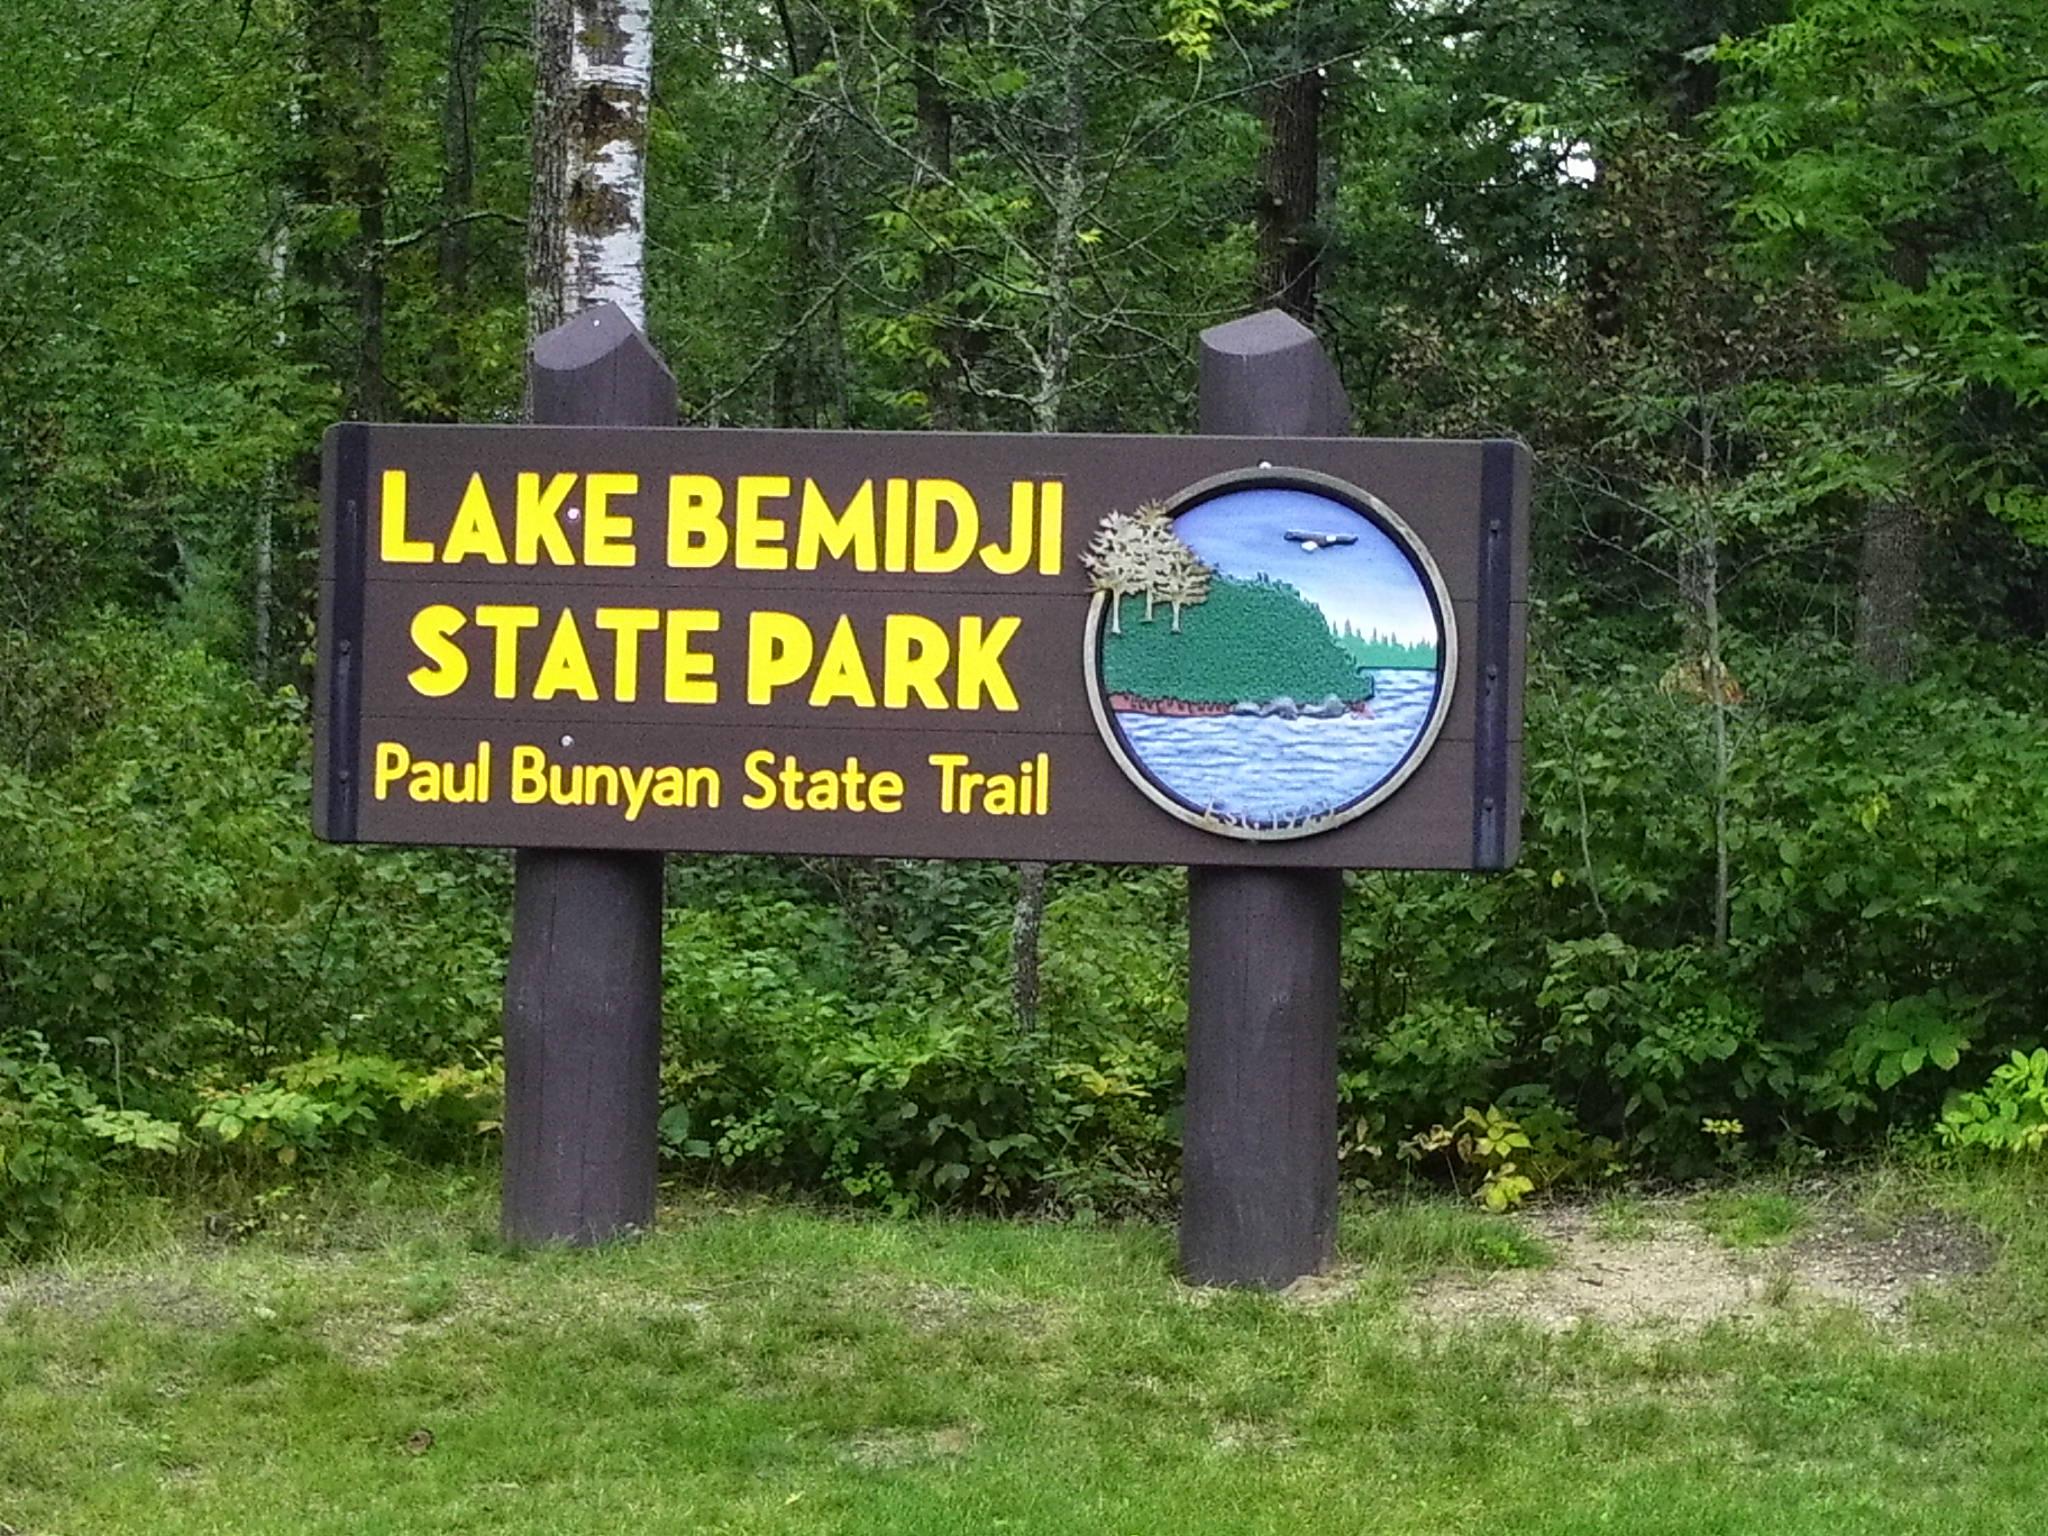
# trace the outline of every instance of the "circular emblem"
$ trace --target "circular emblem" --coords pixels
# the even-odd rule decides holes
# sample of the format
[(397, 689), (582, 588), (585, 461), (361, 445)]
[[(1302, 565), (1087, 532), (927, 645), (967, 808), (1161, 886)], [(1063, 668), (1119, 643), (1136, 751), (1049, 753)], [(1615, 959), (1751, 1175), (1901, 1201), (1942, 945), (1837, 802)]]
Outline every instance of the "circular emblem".
[(1291, 839), (1323, 832), (1355, 819), (1393, 794), (1428, 754), (1448, 710), (1456, 666), (1456, 626), (1440, 573), (1425, 547), (1391, 509), (1363, 489), (1301, 469), (1262, 469), (1217, 476), (1170, 499), (1106, 515), (1083, 558), (1096, 590), (1086, 629), (1084, 661), (1095, 722), (1119, 767), (1154, 803), (1184, 821), (1223, 836), (1255, 840)]

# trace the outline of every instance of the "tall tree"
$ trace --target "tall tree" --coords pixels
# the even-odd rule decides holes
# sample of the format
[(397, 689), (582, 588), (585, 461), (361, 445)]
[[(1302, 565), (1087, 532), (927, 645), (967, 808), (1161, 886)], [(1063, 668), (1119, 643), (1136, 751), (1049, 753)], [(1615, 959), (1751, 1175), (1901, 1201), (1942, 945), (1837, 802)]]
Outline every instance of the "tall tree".
[(1857, 392), (1869, 459), (1858, 566), (1858, 651), (1880, 677), (1902, 678), (1911, 664), (1929, 519), (1983, 506), (2032, 540), (2048, 540), (2048, 458), (2039, 447), (2048, 417), (2048, 348), (2016, 341), (2048, 332), (2048, 298), (2038, 280), (2040, 242), (2048, 237), (2048, 118), (2038, 103), (2048, 56), (2048, 12), (2030, 0), (1810, 0), (1789, 20), (1719, 49), (1734, 95), (1716, 119), (1720, 150), (1748, 178), (1738, 208), (1753, 256), (1785, 268), (1812, 267), (1830, 277), (1863, 344), (1837, 386)]
[(461, 416), (465, 377), (462, 342), (469, 303), (474, 236), (472, 217), (475, 194), (479, 78), (482, 66), (485, 0), (449, 0), (444, 82), (440, 110), (441, 175), (438, 202), (440, 225), (436, 241), (438, 299), (446, 331), (436, 354), (437, 408), (450, 419)]
[(1269, 57), (1272, 80), (1261, 92), (1264, 137), (1254, 209), (1257, 246), (1254, 298), (1257, 305), (1279, 307), (1307, 323), (1315, 319), (1317, 290), (1325, 243), (1319, 224), (1323, 170), (1322, 133), (1326, 88), (1326, 56), (1332, 32), (1326, 21), (1330, 0), (1299, 0), (1268, 25), (1274, 37), (1269, 48), (1254, 55), (1263, 62)]
[(527, 274), (530, 330), (538, 335), (578, 309), (606, 301), (616, 303), (638, 326), (645, 327), (646, 144), (652, 87), (653, 42), (651, 0), (536, 0), (533, 19), (536, 74)]

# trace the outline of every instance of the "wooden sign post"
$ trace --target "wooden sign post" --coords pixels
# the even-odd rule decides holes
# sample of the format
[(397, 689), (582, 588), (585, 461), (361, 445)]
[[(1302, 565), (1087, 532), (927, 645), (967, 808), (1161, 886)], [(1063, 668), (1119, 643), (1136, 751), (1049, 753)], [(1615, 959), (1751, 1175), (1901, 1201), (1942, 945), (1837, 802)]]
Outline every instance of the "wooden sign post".
[[(659, 852), (523, 849), (517, 855), (512, 939), (507, 972), (504, 1023), (506, 1090), (501, 1230), (509, 1242), (590, 1244), (652, 1226), (656, 1201), (662, 985), (663, 856)], [(534, 420), (550, 425), (663, 427), (676, 423), (676, 386), (668, 369), (623, 311), (605, 303), (538, 337), (529, 363)], [(572, 525), (582, 513), (572, 505), (562, 515)]]
[[(1342, 878), (1339, 870), (1196, 866), (1189, 869), (1189, 980), (1180, 1257), (1184, 1276), (1195, 1283), (1277, 1288), (1326, 1267), (1334, 1256), (1338, 1198), (1337, 1100)], [(1203, 432), (1252, 436), (1341, 436), (1350, 429), (1349, 399), (1315, 335), (1292, 316), (1270, 310), (1202, 334), (1198, 412)]]
[(532, 362), (538, 424), (522, 426), (339, 425), (327, 436), (315, 740), (315, 830), (333, 840), (521, 849), (507, 1005), (507, 1236), (591, 1242), (647, 1224), (652, 1212), (658, 1074), (661, 853), (677, 851), (1186, 864), (1193, 875), (1186, 1268), (1195, 1279), (1272, 1286), (1325, 1263), (1333, 1237), (1338, 874), (1343, 868), (1500, 869), (1517, 853), (1525, 454), (1516, 443), (1348, 439), (1342, 391), (1311, 333), (1281, 315), (1260, 315), (1205, 335), (1201, 437), (767, 431), (674, 428), (674, 383), (623, 314), (601, 307), (542, 337)]

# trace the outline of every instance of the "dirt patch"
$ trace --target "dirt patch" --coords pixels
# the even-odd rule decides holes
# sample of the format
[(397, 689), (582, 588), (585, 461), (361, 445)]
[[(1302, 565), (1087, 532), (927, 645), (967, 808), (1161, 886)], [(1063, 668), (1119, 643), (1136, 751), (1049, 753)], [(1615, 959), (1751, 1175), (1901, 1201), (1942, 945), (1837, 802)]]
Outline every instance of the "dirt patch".
[(1799, 1284), (1823, 1297), (1851, 1304), (1877, 1318), (1897, 1318), (1915, 1291), (1940, 1287), (1989, 1270), (1997, 1255), (1985, 1234), (1959, 1219), (1937, 1211), (1922, 1210), (1881, 1228), (1851, 1215), (1822, 1212), (1811, 1231), (1791, 1244), (1789, 1255)]
[(30, 1270), (0, 1281), (0, 1319), (17, 1308), (52, 1310), (74, 1317), (94, 1318), (125, 1312), (187, 1328), (216, 1328), (229, 1323), (236, 1314), (231, 1302), (213, 1292), (190, 1284), (167, 1280), (159, 1271), (118, 1271), (79, 1274), (57, 1269)]
[(1634, 1235), (1611, 1236), (1585, 1208), (1559, 1207), (1515, 1218), (1553, 1250), (1556, 1261), (1547, 1268), (1435, 1277), (1418, 1288), (1412, 1300), (1419, 1315), (1436, 1321), (1506, 1318), (1558, 1332), (1588, 1321), (1621, 1328), (1650, 1324), (1700, 1326), (1719, 1319), (1767, 1318), (1816, 1301), (1850, 1306), (1878, 1321), (1897, 1320), (1915, 1290), (1946, 1285), (1989, 1268), (1994, 1255), (1990, 1242), (1963, 1221), (1927, 1210), (1877, 1228), (1853, 1215), (1821, 1210), (1806, 1234), (1781, 1246), (1736, 1252), (1688, 1220), (1681, 1205), (1651, 1205)]
[(898, 1431), (863, 1434), (846, 1441), (840, 1450), (842, 1459), (854, 1465), (872, 1469), (886, 1469), (954, 1459), (966, 1454), (972, 1447), (976, 1432), (972, 1426), (958, 1425), (926, 1431)]

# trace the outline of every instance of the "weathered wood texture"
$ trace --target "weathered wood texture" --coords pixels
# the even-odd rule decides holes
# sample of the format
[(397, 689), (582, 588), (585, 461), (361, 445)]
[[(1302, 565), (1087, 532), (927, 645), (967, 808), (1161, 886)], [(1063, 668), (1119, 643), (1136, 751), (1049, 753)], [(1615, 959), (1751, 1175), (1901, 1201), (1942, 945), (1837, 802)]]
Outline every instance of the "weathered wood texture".
[[(655, 1208), (661, 990), (662, 857), (659, 853), (527, 850), (518, 854), (504, 1015), (506, 1095), (502, 1231), (511, 1243), (597, 1243), (649, 1227)], [(675, 422), (676, 387), (665, 365), (622, 312), (608, 303), (586, 311), (537, 339), (531, 360), (530, 386), (535, 418), (542, 423), (662, 426)]]
[[(1326, 1268), (1334, 1256), (1338, 1183), (1336, 1109), (1341, 874), (1331, 869), (1259, 869), (1223, 866), (1189, 869), (1189, 1008), (1180, 1257), (1191, 1283), (1276, 1288)], [(1313, 333), (1285, 313), (1267, 311), (1203, 333), (1200, 368), (1200, 427), (1211, 434), (1340, 435), (1349, 427), (1349, 405), (1334, 369)]]

